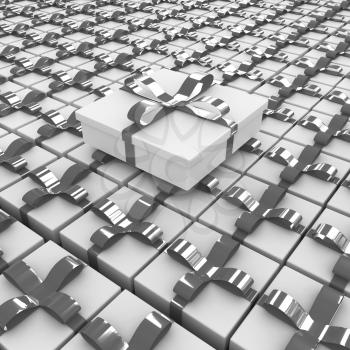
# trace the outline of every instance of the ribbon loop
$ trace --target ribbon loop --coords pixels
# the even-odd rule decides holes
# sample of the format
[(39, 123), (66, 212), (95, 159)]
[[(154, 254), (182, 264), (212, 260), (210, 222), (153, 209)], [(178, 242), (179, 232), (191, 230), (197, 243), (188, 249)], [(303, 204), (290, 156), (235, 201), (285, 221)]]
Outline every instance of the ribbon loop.
[(350, 350), (350, 329), (348, 328), (332, 326), (326, 326), (325, 329), (324, 334), (321, 340), (323, 344), (325, 344), (331, 348), (329, 349), (340, 350)]
[(268, 296), (263, 299), (263, 304), (266, 309), (275, 316), (281, 319), (299, 330), (307, 331), (311, 328), (314, 322), (312, 318), (296, 300), (290, 295), (280, 290), (274, 289)]
[(88, 195), (87, 191), (76, 183), (84, 179), (89, 173), (88, 168), (79, 164), (75, 164), (67, 169), (60, 181), (47, 167), (40, 167), (30, 175), (30, 176), (43, 187), (30, 190), (23, 196), (22, 200), (31, 207), (35, 208), (41, 205), (51, 198), (60, 195), (73, 203), (78, 204), (84, 200)]
[(148, 222), (142, 222), (145, 218), (151, 214), (155, 208), (155, 203), (146, 197), (140, 197), (133, 205), (127, 215), (121, 211), (119, 207), (113, 202), (107, 199), (100, 200), (93, 208), (93, 211), (101, 218), (107, 221), (112, 226), (105, 226), (94, 232), (90, 239), (95, 246), (103, 250), (108, 248), (114, 244), (124, 235), (128, 234), (135, 235), (136, 238), (158, 249), (162, 249), (166, 243), (162, 238), (163, 231), (156, 225)]
[(350, 256), (350, 242), (348, 238), (337, 228), (328, 224), (319, 224), (315, 230), (311, 230), (310, 233), (315, 240), (328, 247), (339, 252)]
[(19, 297), (11, 299), (0, 305), (0, 331), (5, 332), (11, 327), (17, 324), (26, 318), (31, 312), (40, 307), (42, 307), (59, 321), (65, 324), (79, 313), (80, 307), (74, 299), (67, 295), (58, 291), (74, 279), (82, 270), (84, 266), (80, 261), (73, 257), (67, 256), (56, 263), (50, 271), (44, 281), (42, 282), (33, 269), (32, 269), (23, 261), (18, 262), (10, 266), (3, 274), (8, 280), (25, 294)]
[(0, 150), (0, 165), (4, 165), (14, 172), (18, 172), (27, 166), (27, 161), (20, 155), (27, 152), (33, 147), (32, 143), (22, 138), (17, 138), (10, 144), (4, 152)]

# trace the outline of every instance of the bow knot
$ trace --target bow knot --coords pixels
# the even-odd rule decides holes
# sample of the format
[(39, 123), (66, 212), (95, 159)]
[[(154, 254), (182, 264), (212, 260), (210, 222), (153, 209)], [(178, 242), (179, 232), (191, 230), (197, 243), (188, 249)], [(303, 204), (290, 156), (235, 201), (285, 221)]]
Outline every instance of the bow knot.
[(278, 203), (285, 193), (284, 189), (280, 188), (281, 187), (271, 185), (264, 193), (260, 201), (257, 201), (249, 192), (242, 188), (237, 186), (232, 187), (231, 189), (227, 191), (224, 198), (229, 202), (246, 210), (241, 215), (236, 221), (237, 228), (245, 232), (250, 233), (256, 228), (260, 221), (265, 220), (269, 220), (282, 227), (297, 231), (298, 232), (302, 230), (303, 226), (301, 225), (302, 217), (299, 213), (291, 209), (270, 207)]
[(40, 167), (30, 175), (34, 181), (38, 182), (42, 187), (33, 189), (27, 192), (22, 198), (24, 202), (32, 208), (36, 208), (45, 203), (53, 197), (60, 196), (75, 204), (79, 204), (87, 199), (88, 193), (84, 188), (76, 184), (78, 182), (85, 178), (89, 174), (89, 170), (87, 167), (77, 164), (75, 164), (66, 170), (60, 180), (48, 169), (45, 167)]
[(85, 266), (79, 260), (70, 256), (67, 256), (56, 263), (50, 271), (44, 281), (40, 279), (32, 268), (22, 261), (16, 263), (12, 265), (4, 272), (4, 276), (15, 286), (22, 291), (24, 295), (8, 300), (0, 306), (0, 332), (6, 332), (27, 317), (39, 307), (43, 308), (59, 321), (66, 324), (78, 314), (81, 308), (73, 298), (59, 290), (73, 280), (82, 270)]
[(177, 92), (173, 96), (164, 91), (162, 87), (150, 76), (145, 75), (138, 78), (132, 77), (125, 79), (123, 90), (124, 90), (148, 99), (136, 103), (128, 112), (128, 118), (140, 126), (144, 127), (162, 118), (174, 109), (178, 109), (197, 116), (204, 119), (213, 121), (229, 127), (234, 134), (237, 127), (236, 123), (224, 118), (223, 115), (229, 112), (229, 107), (225, 102), (220, 99), (207, 96), (198, 97), (200, 94), (211, 87), (214, 79), (212, 75), (192, 74), (185, 79)]

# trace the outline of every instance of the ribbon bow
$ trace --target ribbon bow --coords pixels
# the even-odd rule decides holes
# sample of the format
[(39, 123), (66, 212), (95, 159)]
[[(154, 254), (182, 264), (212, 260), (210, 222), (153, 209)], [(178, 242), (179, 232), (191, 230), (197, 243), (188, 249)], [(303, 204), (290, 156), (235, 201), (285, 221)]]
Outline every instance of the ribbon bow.
[(333, 137), (343, 140), (350, 143), (350, 128), (342, 129), (347, 124), (348, 118), (344, 115), (336, 115), (330, 120), (328, 127), (320, 118), (310, 115), (298, 121), (298, 124), (310, 130), (317, 132), (314, 139), (316, 143), (325, 146), (331, 141)]
[(32, 208), (38, 207), (45, 203), (53, 197), (60, 196), (74, 204), (79, 204), (83, 202), (83, 200), (87, 198), (88, 192), (79, 185), (75, 184), (85, 178), (89, 173), (89, 169), (86, 167), (79, 164), (74, 164), (66, 170), (60, 180), (48, 169), (45, 167), (41, 167), (30, 174), (34, 181), (38, 182), (42, 187), (29, 190), (22, 198), (24, 202)]
[(0, 54), (0, 58), (5, 61), (9, 62), (14, 60), (15, 58), (15, 54), (19, 52), (21, 50), (16, 46), (11, 45), (7, 45), (1, 49)]
[(334, 64), (330, 64), (332, 60), (331, 58), (323, 57), (322, 57), (318, 60), (315, 62), (314, 60), (304, 57), (299, 59), (298, 59), (295, 64), (299, 67), (305, 68), (304, 73), (306, 76), (313, 77), (319, 73), (322, 72), (332, 75), (339, 76), (341, 76), (342, 69), (343, 68), (338, 65)]
[(72, 79), (66, 72), (62, 71), (57, 72), (51, 75), (54, 81), (49, 84), (49, 88), (55, 92), (61, 91), (70, 87), (74, 87), (83, 90), (88, 90), (92, 87), (92, 83), (89, 79), (92, 75), (92, 73), (88, 71), (84, 70), (79, 70)]
[(126, 53), (121, 53), (116, 55), (116, 56), (113, 60), (111, 56), (103, 53), (98, 55), (95, 58), (97, 62), (94, 67), (96, 69), (99, 71), (102, 71), (113, 68), (113, 67), (129, 71), (133, 70), (133, 65), (132, 60), (133, 56)]
[(125, 342), (113, 326), (101, 318), (98, 317), (86, 325), (81, 332), (81, 334), (86, 341), (96, 350), (153, 350), (166, 334), (170, 328), (172, 323), (167, 317), (157, 312), (151, 312), (141, 323), (137, 328), (132, 337), (129, 343)]
[(38, 134), (45, 138), (45, 139), (50, 138), (64, 131), (68, 131), (77, 136), (82, 136), (81, 126), (80, 122), (75, 118), (75, 112), (71, 113), (71, 115), (67, 119), (62, 116), (62, 114), (54, 110), (52, 110), (42, 115), (43, 119), (49, 123), (40, 127), (38, 130)]
[(116, 29), (115, 31), (111, 32), (107, 30), (102, 29), (98, 31), (97, 30), (95, 40), (97, 44), (104, 44), (109, 41), (115, 41), (119, 43), (128, 43), (129, 41), (128, 34), (130, 34), (130, 32), (124, 29)]
[(223, 73), (223, 78), (224, 82), (229, 82), (234, 80), (235, 78), (244, 77), (251, 80), (262, 80), (263, 76), (262, 72), (256, 69), (253, 70), (254, 66), (253, 62), (247, 61), (242, 61), (237, 67), (236, 65), (229, 62), (223, 63), (225, 64), (220, 64), (217, 66)]
[(291, 295), (275, 288), (268, 296), (264, 295), (262, 299), (262, 306), (276, 317), (295, 328), (298, 332), (294, 334), (285, 349), (288, 350), (309, 350), (316, 349), (320, 343), (335, 349), (350, 350), (350, 329), (329, 325), (338, 310), (343, 300), (343, 296), (334, 289), (324, 285), (316, 298), (309, 314)]
[(41, 106), (37, 103), (42, 100), (46, 96), (42, 92), (35, 90), (28, 92), (22, 100), (13, 92), (7, 92), (0, 95), (0, 101), (3, 103), (0, 103), (0, 117), (6, 116), (18, 110), (22, 110), (27, 113), (34, 115), (38, 113), (41, 109)]
[(173, 52), (172, 54), (175, 58), (175, 62), (174, 62), (176, 67), (183, 67), (190, 64), (198, 64), (205, 67), (210, 67), (212, 62), (212, 58), (209, 56), (207, 56), (207, 52), (204, 48), (203, 50), (195, 50), (191, 52), (182, 50), (178, 50)]
[(232, 292), (248, 300), (252, 300), (255, 296), (256, 292), (252, 287), (254, 281), (250, 275), (241, 270), (233, 268), (225, 268), (224, 264), (235, 254), (239, 247), (239, 243), (227, 236), (222, 236), (214, 245), (207, 257), (203, 257), (197, 248), (189, 242), (183, 239), (176, 240), (167, 250), (168, 255), (183, 264), (191, 268), (193, 271), (186, 273), (176, 284), (173, 289), (176, 295), (171, 302), (170, 310), (171, 316), (180, 321), (183, 308), (199, 294), (208, 283), (217, 282), (222, 286)]
[(162, 118), (174, 109), (178, 109), (197, 116), (201, 118), (214, 121), (236, 131), (237, 127), (236, 123), (229, 119), (223, 118), (224, 114), (229, 112), (229, 107), (225, 102), (220, 99), (208, 96), (204, 96), (197, 98), (200, 94), (210, 88), (214, 79), (212, 75), (191, 74), (187, 76), (177, 93), (173, 96), (164, 91), (160, 85), (149, 76), (146, 75), (139, 78), (132, 77), (125, 79), (123, 88), (122, 89), (148, 99), (136, 103), (128, 112), (128, 118), (142, 128)]
[(143, 242), (159, 250), (161, 250), (167, 243), (161, 238), (163, 233), (161, 229), (157, 225), (142, 221), (146, 218), (153, 212), (156, 206), (154, 201), (151, 201), (145, 196), (137, 200), (130, 209), (126, 216), (115, 203), (107, 199), (103, 199), (96, 203), (92, 209), (98, 216), (109, 223), (109, 226), (104, 226), (93, 233), (90, 239), (93, 245), (88, 252), (90, 262), (93, 266), (97, 266), (97, 257), (100, 252), (110, 247), (126, 234), (132, 235)]
[(254, 199), (254, 198), (249, 192), (242, 188), (237, 186), (233, 187), (225, 193), (224, 198), (230, 203), (242, 208), (246, 209), (236, 221), (235, 225), (239, 229), (247, 233), (253, 232), (254, 230), (262, 220), (269, 220), (282, 227), (299, 232), (305, 228), (299, 223), (303, 220), (301, 214), (291, 209), (283, 208), (274, 208), (285, 194), (285, 190), (284, 189), (274, 185), (270, 185), (261, 197), (260, 202)]
[(319, 148), (312, 146), (306, 146), (299, 158), (300, 159), (295, 158), (292, 153), (280, 146), (276, 146), (266, 153), (266, 157), (278, 163), (287, 166), (282, 172), (280, 176), (282, 180), (284, 180), (291, 184), (296, 182), (295, 181), (302, 175), (300, 174), (305, 173), (324, 181), (338, 183), (340, 179), (336, 177), (337, 169), (333, 166), (329, 164), (325, 163), (320, 163), (308, 164), (305, 156), (309, 153), (313, 155), (319, 154)]
[(33, 147), (32, 143), (26, 140), (21, 138), (17, 138), (7, 147), (5, 151), (0, 151), (0, 165), (2, 165), (14, 172), (19, 172), (27, 166), (27, 161), (20, 155), (28, 151)]
[(50, 58), (46, 57), (41, 57), (33, 64), (29, 59), (25, 58), (21, 58), (15, 61), (16, 66), (12, 68), (10, 72), (14, 75), (17, 76), (22, 76), (30, 72), (35, 72), (43, 75), (47, 75), (51, 72), (51, 68), (50, 67), (54, 62), (54, 60)]
[(41, 307), (51, 314), (55, 319), (64, 324), (70, 323), (78, 314), (81, 308), (73, 298), (66, 294), (59, 291), (68, 284), (81, 272), (84, 267), (83, 263), (71, 256), (67, 256), (56, 263), (50, 271), (44, 281), (39, 278), (34, 270), (23, 261), (15, 263), (2, 273), (13, 285), (22, 291), (24, 295), (10, 299), (0, 305), (0, 333), (6, 332), (22, 321), (38, 308)]

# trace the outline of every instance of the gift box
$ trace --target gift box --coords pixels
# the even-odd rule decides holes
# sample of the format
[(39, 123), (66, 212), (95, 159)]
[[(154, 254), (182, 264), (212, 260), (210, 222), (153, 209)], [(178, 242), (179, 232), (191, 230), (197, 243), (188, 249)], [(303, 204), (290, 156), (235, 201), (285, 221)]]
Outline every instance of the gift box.
[(21, 223), (17, 221), (2, 210), (0, 210), (0, 274), (11, 264), (27, 255), (44, 243), (43, 239), (37, 234)]
[[(248, 210), (238, 199), (236, 204), (234, 200), (229, 201), (225, 193), (198, 218), (200, 222), (222, 233), (230, 235), (241, 241), (250, 248), (276, 261), (282, 262), (286, 258), (300, 238), (300, 234), (312, 223), (321, 210), (321, 207), (290, 194), (286, 193), (274, 208), (278, 209), (282, 208), (292, 210), (297, 214), (293, 216), (301, 218), (298, 227), (291, 228), (286, 225), (277, 225), (278, 221), (270, 220), (261, 220), (251, 231), (245, 232), (237, 226), (237, 222), (243, 215), (247, 216)], [(235, 190), (239, 198), (240, 191), (245, 191), (241, 198), (244, 198), (249, 193), (253, 201), (257, 201), (261, 203), (263, 197), (269, 186), (248, 176), (243, 176), (239, 181), (234, 184)], [(273, 194), (274, 189), (268, 193)]]
[(44, 167), (36, 169), (31, 175), (4, 190), (0, 194), (0, 199), (1, 207), (16, 218), (25, 222), (33, 229), (45, 238), (58, 241), (58, 234), (59, 230), (66, 226), (90, 208), (93, 203), (113, 192), (119, 187), (116, 184), (92, 172), (88, 171), (88, 168), (81, 166), (65, 158), (62, 158)]
[[(1, 322), (0, 331), (0, 347), (7, 350), (40, 349), (54, 350), (59, 348), (67, 342), (89, 319), (93, 317), (121, 291), (119, 287), (83, 263), (53, 242), (48, 242), (27, 257), (8, 268), (0, 278), (0, 316)], [(45, 280), (45, 289), (41, 284)], [(51, 277), (46, 280), (47, 275)]]
[[(217, 232), (197, 223), (191, 226), (168, 248), (167, 253), (163, 253), (157, 258), (135, 278), (135, 294), (162, 312), (173, 318), (185, 328), (219, 350), (226, 349), (230, 336), (250, 307), (256, 296), (255, 292), (261, 291), (278, 268), (278, 264), (267, 258), (239, 244), (228, 236), (222, 236)], [(182, 296), (189, 300), (179, 313), (176, 306), (181, 298), (177, 299), (178, 296)], [(176, 251), (182, 254), (169, 255), (169, 250), (176, 245), (172, 252)], [(201, 267), (209, 270), (207, 276), (200, 271)], [(237, 283), (243, 290), (235, 289), (233, 285)], [(196, 289), (193, 294), (185, 286)], [(201, 257), (208, 259), (205, 263)], [(200, 282), (196, 277), (200, 276)], [(227, 269), (221, 270), (222, 266)], [(183, 260), (187, 259), (187, 263)]]
[[(332, 282), (334, 274), (333, 270), (340, 258), (344, 254), (349, 256), (350, 250), (349, 240), (350, 234), (350, 218), (334, 211), (329, 209), (325, 209), (312, 227), (293, 253), (288, 260), (287, 265), (310, 277), (323, 284), (328, 284)], [(345, 294), (350, 298), (350, 285), (345, 286)]]
[[(157, 311), (136, 296), (127, 291), (124, 291), (104, 309), (99, 313), (97, 317), (93, 320), (76, 336), (61, 349), (64, 350), (92, 350), (97, 348), (91, 344), (103, 345), (104, 341), (116, 346), (116, 350), (121, 342), (128, 344), (137, 344), (135, 349), (154, 350), (175, 350), (182, 349), (205, 350), (213, 350), (213, 348), (174, 322), (170, 321), (167, 317)], [(137, 342), (136, 339), (142, 339), (144, 343)], [(154, 339), (160, 340), (153, 343)]]
[[(321, 152), (319, 156), (312, 162), (309, 165), (320, 164), (329, 164), (335, 172), (329, 171), (333, 178), (325, 179), (326, 174), (313, 173), (311, 168), (309, 172), (304, 170), (301, 174), (300, 178), (289, 186), (288, 191), (293, 194), (315, 203), (319, 205), (323, 205), (331, 195), (337, 186), (337, 181), (345, 176), (349, 169), (349, 163), (343, 160)], [(281, 174), (288, 164), (282, 160), (280, 162), (277, 158), (281, 153), (283, 149), (286, 150), (285, 155), (291, 154), (294, 159), (299, 159), (305, 147), (289, 141), (281, 140), (274, 147), (270, 149), (268, 153), (249, 169), (247, 173), (251, 176), (270, 184), (279, 184), (282, 180)], [(270, 159), (275, 155), (276, 159)], [(319, 170), (323, 170), (320, 165)]]
[[(349, 341), (348, 335), (350, 324), (349, 314), (350, 310), (350, 299), (346, 297), (342, 298), (341, 293), (333, 289), (323, 285), (285, 266), (266, 291), (263, 298), (273, 307), (270, 313), (263, 300), (256, 305), (235, 333), (231, 339), (229, 350), (236, 350), (240, 349), (251, 350), (259, 349), (264, 350), (277, 350), (286, 349), (288, 344), (292, 349), (315, 349), (324, 350), (345, 348)], [(278, 304), (283, 311), (276, 311)], [(342, 339), (344, 347), (339, 345)], [(312, 324), (317, 325), (313, 331)], [(294, 320), (290, 319), (293, 314), (295, 316)], [(318, 331), (324, 331), (321, 335)], [(270, 297), (267, 301), (265, 296)], [(319, 342), (316, 337), (320, 336)], [(285, 301), (283, 305), (279, 304)]]
[[(262, 111), (266, 108), (266, 100), (258, 96), (253, 96), (235, 89), (216, 85), (211, 86), (213, 76), (193, 75), (189, 76), (182, 73), (162, 69), (143, 76), (149, 84), (150, 79), (173, 97), (184, 82), (186, 87), (181, 90), (182, 97), (176, 96), (190, 102), (180, 103), (173, 109), (155, 101), (159, 100), (151, 94), (151, 100), (145, 100), (129, 91), (120, 90), (77, 111), (77, 119), (81, 121), (84, 139), (86, 143), (133, 165), (153, 175), (185, 190), (190, 189), (225, 160), (227, 155), (232, 153), (258, 132), (261, 122)], [(124, 88), (135, 81), (131, 79), (125, 81)], [(194, 111), (192, 116), (189, 111), (195, 105)], [(142, 88), (148, 89), (149, 85), (142, 84)], [(205, 103), (196, 101), (198, 96)], [(199, 118), (198, 114), (205, 116)]]
[[(96, 204), (90, 211), (79, 218), (60, 232), (60, 237), (63, 247), (81, 259), (87, 262), (103, 274), (119, 285), (132, 291), (134, 283), (134, 277), (178, 236), (190, 225), (190, 220), (171, 210), (148, 199), (129, 188), (123, 187), (112, 195)], [(131, 219), (131, 215), (135, 212), (136, 207), (150, 204), (156, 207), (141, 220)], [(112, 241), (104, 246), (98, 245), (96, 238), (98, 234), (101, 238), (102, 230), (110, 230), (112, 236), (120, 235), (120, 239)], [(133, 230), (123, 231), (126, 221), (123, 215), (136, 224)], [(119, 217), (114, 227), (107, 218), (108, 213), (113, 218)], [(145, 238), (146, 231), (153, 232), (155, 240)]]

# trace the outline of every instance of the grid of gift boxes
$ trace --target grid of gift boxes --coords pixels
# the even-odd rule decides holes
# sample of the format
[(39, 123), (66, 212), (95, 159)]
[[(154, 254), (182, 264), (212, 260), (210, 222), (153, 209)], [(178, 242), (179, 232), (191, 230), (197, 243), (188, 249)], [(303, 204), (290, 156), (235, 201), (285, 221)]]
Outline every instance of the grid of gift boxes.
[(47, 0), (25, 1), (7, 0), (0, 2), (0, 350), (179, 350), (303, 350), (350, 349), (350, 0), (150, 0), (140, 1), (112, 0)]

